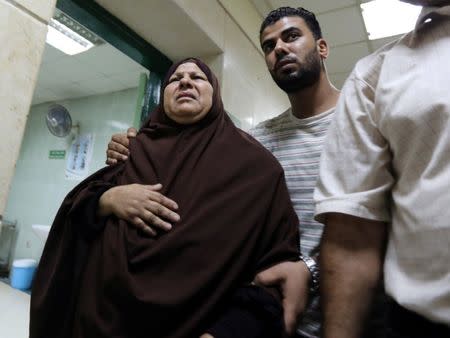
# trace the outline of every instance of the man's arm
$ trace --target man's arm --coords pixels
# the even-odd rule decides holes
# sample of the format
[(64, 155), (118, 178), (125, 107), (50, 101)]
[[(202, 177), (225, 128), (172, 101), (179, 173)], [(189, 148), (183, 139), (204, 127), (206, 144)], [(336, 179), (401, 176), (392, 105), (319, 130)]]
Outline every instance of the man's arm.
[(323, 338), (359, 338), (366, 320), (370, 307), (373, 295), (381, 276), (385, 248), (387, 229), (386, 223), (364, 219), (344, 214), (333, 213), (327, 215), (321, 245), (320, 257), (322, 310), (324, 315), (323, 332)]

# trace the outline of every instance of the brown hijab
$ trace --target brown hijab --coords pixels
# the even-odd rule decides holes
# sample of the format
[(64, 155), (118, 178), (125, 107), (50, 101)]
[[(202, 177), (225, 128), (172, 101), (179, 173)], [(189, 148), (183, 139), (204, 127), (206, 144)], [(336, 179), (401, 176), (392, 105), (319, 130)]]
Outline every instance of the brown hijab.
[[(194, 62), (206, 75), (213, 88), (213, 105), (205, 118), (193, 125), (181, 125), (168, 118), (161, 103), (130, 144), (130, 158), (123, 164), (103, 169), (83, 182), (67, 196), (56, 217), (41, 260), (32, 293), (30, 338), (73, 337), (197, 337), (207, 329), (228, 298), (238, 287), (250, 282), (256, 273), (282, 261), (298, 260), (298, 220), (290, 201), (281, 167), (272, 155), (251, 137), (235, 127), (224, 111), (217, 79), (202, 61), (190, 58), (175, 64), (170, 68), (162, 87), (163, 92), (171, 75), (181, 63)], [(153, 238), (147, 237), (133, 227), (115, 217), (109, 217), (103, 226), (85, 220), (87, 200), (111, 186), (134, 183), (152, 184), (163, 183), (163, 194), (178, 202), (181, 221), (174, 224), (172, 230)], [(96, 235), (87, 235), (86, 229), (97, 229)]]

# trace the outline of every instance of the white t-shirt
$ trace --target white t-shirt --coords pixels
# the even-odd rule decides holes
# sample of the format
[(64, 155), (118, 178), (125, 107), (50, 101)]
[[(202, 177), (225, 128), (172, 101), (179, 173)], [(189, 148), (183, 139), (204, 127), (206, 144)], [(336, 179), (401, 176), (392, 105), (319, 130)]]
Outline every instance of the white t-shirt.
[(331, 124), (322, 155), (319, 178), (315, 195), (317, 217), (330, 212), (349, 214), (363, 218), (387, 222), (391, 224), (384, 268), (385, 287), (387, 292), (401, 305), (434, 321), (450, 325), (450, 5), (439, 8), (428, 7), (422, 11), (415, 30), (360, 61), (345, 84), (336, 109), (335, 118)]

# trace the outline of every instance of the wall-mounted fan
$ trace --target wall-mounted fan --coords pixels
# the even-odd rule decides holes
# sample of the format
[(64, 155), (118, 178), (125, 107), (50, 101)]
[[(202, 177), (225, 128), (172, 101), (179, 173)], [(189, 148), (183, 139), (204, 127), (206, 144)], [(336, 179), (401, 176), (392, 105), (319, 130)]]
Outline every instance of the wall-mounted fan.
[(46, 117), (46, 123), (49, 130), (52, 134), (58, 137), (66, 137), (70, 133), (73, 128), (79, 129), (79, 124), (72, 125), (72, 119), (69, 112), (64, 106), (57, 104), (53, 104), (49, 106), (48, 111)]

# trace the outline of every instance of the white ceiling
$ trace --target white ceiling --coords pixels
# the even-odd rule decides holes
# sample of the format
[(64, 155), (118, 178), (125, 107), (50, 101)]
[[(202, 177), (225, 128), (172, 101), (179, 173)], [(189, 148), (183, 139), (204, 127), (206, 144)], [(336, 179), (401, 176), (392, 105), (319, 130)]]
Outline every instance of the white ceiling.
[(146, 69), (107, 43), (94, 47), (87, 51), (73, 56), (66, 55), (50, 45), (46, 44), (37, 83), (34, 94), (32, 104), (37, 104), (41, 103), (101, 94), (137, 87), (139, 83), (139, 77), (142, 72), (149, 73)]
[[(138, 86), (140, 72), (147, 70), (111, 46), (106, 44), (93, 48), (86, 52), (73, 56), (68, 56), (46, 44), (41, 68), (32, 104), (40, 103), (116, 91)], [(127, 5), (121, 0), (95, 0), (103, 7), (120, 20), (125, 23), (135, 32), (171, 59), (176, 60), (188, 55), (216, 55), (222, 51), (174, 1), (158, 0), (135, 0), (132, 6)], [(168, 18), (176, 18), (176, 20), (168, 20)], [(170, 34), (175, 30), (178, 34)]]
[(318, 20), (321, 26), (323, 35), (330, 47), (330, 55), (327, 61), (327, 68), (330, 79), (336, 86), (340, 88), (352, 69), (357, 60), (369, 54), (388, 42), (398, 37), (393, 37), (376, 40), (369, 40), (364, 23), (360, 7), (360, 4), (369, 1), (345, 0), (251, 0), (263, 19), (267, 15), (269, 11), (282, 6), (299, 7), (303, 7), (315, 13)]
[[(101, 6), (124, 23), (131, 29), (165, 55), (172, 60), (179, 60), (187, 56), (199, 56), (216, 55), (222, 52), (218, 45), (210, 38), (208, 34), (199, 27), (196, 21), (179, 5), (177, 0), (135, 0), (131, 1), (115, 0), (94, 0)], [(194, 1), (213, 2), (213, 0), (189, 0)], [(214, 13), (208, 13), (214, 19)], [(202, 15), (202, 13), (194, 13), (198, 15)], [(207, 4), (206, 8), (211, 7)]]
[[(134, 87), (138, 85), (140, 73), (147, 70), (108, 44), (97, 46), (86, 52), (73, 56), (69, 56), (46, 44), (41, 67), (32, 104), (100, 94)], [(331, 48), (330, 55), (327, 61), (327, 67), (330, 79), (336, 86), (340, 88), (357, 60), (367, 55), (396, 37), (370, 41), (367, 36), (359, 4), (369, 1), (345, 0), (250, 0), (261, 15), (261, 21), (269, 11), (281, 6), (304, 7), (314, 12), (322, 28), (323, 34)], [(96, 0), (124, 22), (145, 22), (160, 23), (159, 29), (164, 26), (159, 22), (166, 17), (158, 11), (153, 16), (154, 21), (148, 19), (149, 11), (141, 11), (123, 12), (113, 6), (118, 0)], [(132, 26), (138, 33), (172, 58), (177, 59), (178, 55), (168, 52), (169, 48), (154, 41), (148, 35), (155, 30), (145, 26), (140, 28)], [(194, 39), (201, 44), (193, 44), (193, 50), (200, 49), (205, 53), (217, 53), (218, 48), (201, 34), (199, 39)], [(176, 38), (181, 41), (192, 41), (186, 38), (185, 32), (192, 32), (192, 23), (188, 22), (180, 28)], [(139, 17), (138, 20), (132, 16), (136, 13), (145, 13), (147, 19)], [(145, 1), (140, 1), (136, 3), (144, 6)], [(165, 0), (164, 5), (172, 3)], [(173, 6), (168, 9), (173, 11)], [(159, 39), (168, 43), (165, 39)]]

